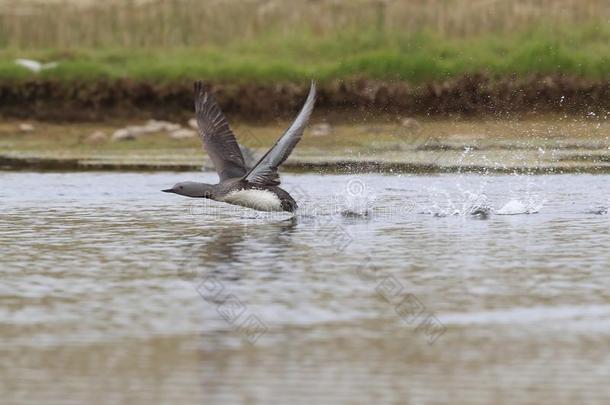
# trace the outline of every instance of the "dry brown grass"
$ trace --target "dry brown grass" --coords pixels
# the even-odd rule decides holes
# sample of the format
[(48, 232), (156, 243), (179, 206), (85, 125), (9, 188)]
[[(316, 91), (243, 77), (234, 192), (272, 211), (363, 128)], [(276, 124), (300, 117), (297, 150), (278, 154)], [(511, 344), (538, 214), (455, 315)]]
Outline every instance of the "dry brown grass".
[(428, 29), (442, 35), (465, 37), (487, 33), (507, 33), (534, 28), (542, 24), (553, 26), (568, 24), (606, 24), (610, 18), (609, 0), (396, 0), (246, 0), (165, 0), (141, 1), (133, 0), (91, 3), (83, 0), (61, 1), (46, 1), (0, 0), (0, 46), (19, 49), (38, 48), (101, 47), (165, 47), (219, 45), (236, 40), (251, 39), (261, 35), (283, 35), (302, 28), (318, 36), (336, 35), (349, 30), (373, 29), (390, 32), (415, 32)]

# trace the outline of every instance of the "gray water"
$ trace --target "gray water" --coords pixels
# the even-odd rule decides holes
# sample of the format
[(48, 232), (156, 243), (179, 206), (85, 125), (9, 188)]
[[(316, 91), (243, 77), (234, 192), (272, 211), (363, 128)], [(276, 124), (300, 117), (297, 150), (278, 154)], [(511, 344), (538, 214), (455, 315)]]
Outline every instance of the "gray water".
[(576, 175), (535, 176), (283, 175), (283, 187), (296, 196), (301, 206), (297, 215), (264, 213), (165, 194), (158, 191), (184, 179), (215, 181), (215, 175), (195, 173), (0, 173), (0, 388), (3, 403), (464, 403), (607, 403), (610, 399), (610, 236), (610, 176)]

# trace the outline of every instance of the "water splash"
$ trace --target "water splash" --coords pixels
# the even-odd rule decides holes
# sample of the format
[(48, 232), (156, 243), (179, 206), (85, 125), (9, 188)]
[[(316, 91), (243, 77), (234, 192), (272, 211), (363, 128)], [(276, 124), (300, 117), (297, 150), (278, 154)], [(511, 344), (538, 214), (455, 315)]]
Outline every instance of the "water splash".
[(521, 201), (516, 199), (512, 199), (503, 206), (498, 210), (496, 212), (497, 215), (510, 215), (531, 214), (538, 213), (541, 207), (537, 207), (526, 204)]
[(431, 204), (426, 207), (420, 207), (420, 213), (432, 215), (436, 217), (457, 216), (472, 216), (480, 218), (487, 218), (492, 212), (492, 208), (486, 195), (482, 192), (473, 192), (466, 190), (460, 190), (460, 194), (453, 196), (445, 192), (440, 192), (440, 198), (433, 198)]
[(586, 214), (601, 215), (608, 215), (610, 211), (608, 206), (597, 206), (591, 208), (584, 212), (588, 213)]
[(342, 205), (340, 212), (342, 216), (359, 218), (368, 217), (371, 213), (376, 196), (372, 190), (359, 178), (355, 178), (350, 180), (347, 184), (345, 189), (341, 197)]
[(540, 184), (527, 175), (517, 174), (515, 178), (525, 178), (525, 184), (519, 181), (517, 186), (509, 193), (512, 195), (508, 201), (501, 206), (495, 213), (498, 215), (526, 215), (539, 213), (546, 203), (546, 199)]

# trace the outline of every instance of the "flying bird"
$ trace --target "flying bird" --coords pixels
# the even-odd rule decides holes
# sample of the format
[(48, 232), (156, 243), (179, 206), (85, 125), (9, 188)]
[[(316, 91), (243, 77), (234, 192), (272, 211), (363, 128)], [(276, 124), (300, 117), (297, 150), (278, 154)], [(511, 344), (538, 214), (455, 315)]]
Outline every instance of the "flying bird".
[(42, 63), (36, 60), (26, 59), (15, 59), (15, 63), (35, 73), (39, 73), (40, 71), (54, 68), (58, 66), (58, 62)]
[(213, 95), (205, 91), (202, 81), (196, 81), (195, 86), (195, 103), (196, 117), (200, 136), (206, 150), (214, 165), (219, 177), (219, 184), (209, 184), (194, 182), (179, 182), (169, 189), (161, 191), (196, 198), (205, 198), (262, 211), (283, 211), (294, 212), (298, 205), (288, 192), (279, 187), (280, 183), (278, 168), (288, 157), (301, 138), (313, 110), (316, 93), (316, 84), (312, 81), (308, 96), (301, 110), (291, 125), (267, 152), (248, 170), (236, 138)]

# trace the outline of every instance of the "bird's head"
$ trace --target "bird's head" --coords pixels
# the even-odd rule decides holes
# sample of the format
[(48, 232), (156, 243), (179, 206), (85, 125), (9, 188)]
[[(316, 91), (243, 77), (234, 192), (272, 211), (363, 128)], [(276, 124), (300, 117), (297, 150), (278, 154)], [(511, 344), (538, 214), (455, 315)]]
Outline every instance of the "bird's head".
[(177, 194), (189, 197), (198, 198), (211, 198), (212, 191), (211, 189), (212, 185), (202, 183), (192, 182), (181, 182), (176, 184), (172, 188), (161, 190), (164, 192)]

